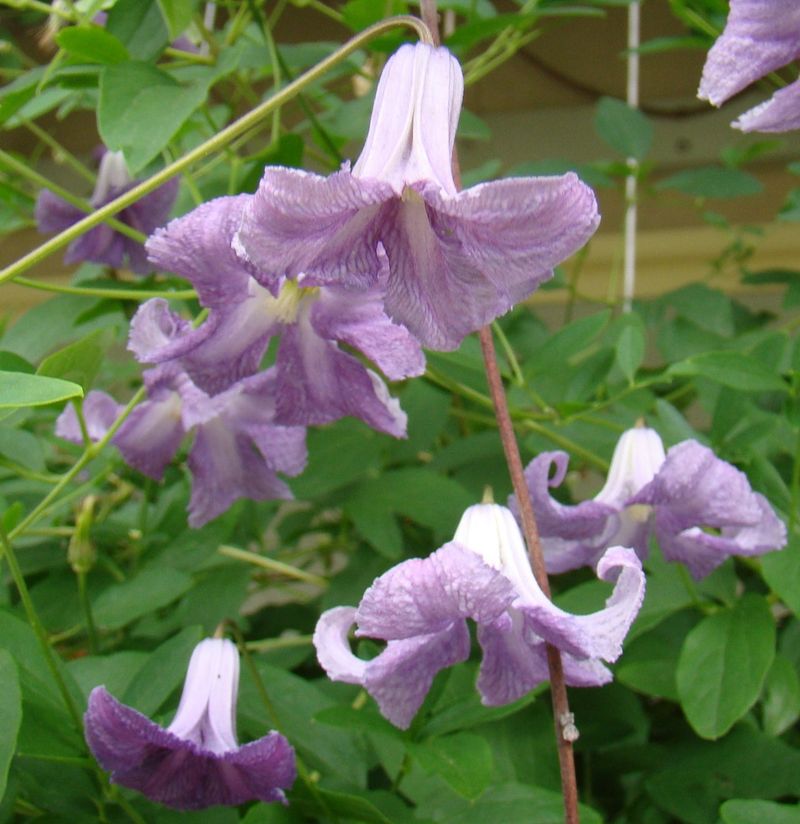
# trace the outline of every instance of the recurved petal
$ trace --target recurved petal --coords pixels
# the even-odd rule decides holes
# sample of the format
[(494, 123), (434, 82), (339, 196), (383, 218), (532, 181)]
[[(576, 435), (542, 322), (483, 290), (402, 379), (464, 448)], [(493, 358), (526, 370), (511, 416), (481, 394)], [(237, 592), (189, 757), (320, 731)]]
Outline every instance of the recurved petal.
[(310, 322), (320, 337), (346, 343), (361, 352), (376, 364), (391, 381), (422, 374), (425, 368), (425, 358), (418, 341), (405, 327), (392, 321), (386, 314), (383, 307), (383, 290), (379, 288), (363, 290), (352, 290), (331, 287), (322, 289), (320, 296), (311, 309)]
[(241, 195), (233, 197), (221, 197), (202, 204), (186, 215), (172, 221), (165, 227), (156, 231), (147, 241), (146, 248), (151, 262), (158, 268), (176, 273), (190, 281), (197, 291), (201, 302), (206, 307), (216, 308), (246, 299), (248, 281), (253, 270), (236, 255), (231, 246), (231, 241), (239, 225), (244, 208), (252, 196)]
[(800, 79), (778, 91), (768, 100), (756, 107), (742, 114), (732, 125), (745, 132), (782, 132), (796, 129), (800, 129)]
[(458, 619), (471, 618), (479, 624), (495, 620), (508, 608), (517, 595), (510, 581), (498, 571), (490, 567), (473, 551), (452, 541), (425, 559), (412, 559), (397, 565), (378, 578), (365, 593), (357, 612), (358, 635), (390, 640), (401, 639), (441, 632)]
[(352, 652), (348, 638), (348, 634), (355, 623), (356, 608), (343, 606), (326, 610), (319, 618), (314, 631), (313, 640), (319, 663), (331, 680), (363, 685), (368, 662), (358, 658)]
[(91, 692), (85, 719), (85, 730), (87, 742), (101, 766), (110, 772), (113, 782), (138, 791), (155, 801), (181, 810), (202, 809), (216, 805), (234, 806), (255, 799), (266, 801), (283, 801), (283, 792), (294, 780), (294, 752), (283, 737), (274, 732), (252, 743), (220, 755), (216, 755), (166, 731), (135, 710), (118, 702), (101, 686)]
[(171, 310), (168, 302), (162, 298), (153, 298), (141, 304), (131, 321), (127, 348), (143, 363), (158, 363), (181, 356), (194, 347), (195, 343), (190, 343), (193, 331), (191, 323)]
[(385, 650), (367, 664), (364, 687), (377, 702), (383, 715), (397, 727), (407, 729), (422, 704), (436, 674), (442, 669), (464, 661), (469, 657), (470, 639), (465, 620), (457, 620), (439, 632), (400, 640), (390, 640)]
[(703, 71), (698, 96), (717, 106), (756, 80), (794, 60), (800, 53), (800, 6), (793, 0), (732, 0), (725, 29), (709, 52)]
[(284, 167), (267, 167), (258, 189), (244, 211), (240, 229), (235, 237), (234, 246), (242, 258), (254, 264), (258, 270), (253, 276), (264, 285), (273, 289), (282, 277), (293, 278), (304, 272), (315, 276), (318, 281), (360, 286), (374, 284), (382, 268), (377, 251), (381, 205), (393, 196), (391, 185), (375, 180), (360, 180), (352, 176), (348, 168), (327, 177)]

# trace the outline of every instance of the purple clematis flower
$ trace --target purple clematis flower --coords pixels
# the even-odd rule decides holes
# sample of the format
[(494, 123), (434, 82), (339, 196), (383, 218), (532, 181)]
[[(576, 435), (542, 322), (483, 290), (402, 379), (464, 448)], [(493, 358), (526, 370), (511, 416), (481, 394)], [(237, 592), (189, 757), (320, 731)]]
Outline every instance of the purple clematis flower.
[[(188, 523), (197, 528), (223, 512), (240, 497), (257, 500), (288, 499), (292, 497), (290, 489), (275, 473), (280, 472), (293, 476), (301, 473), (306, 463), (305, 429), (275, 424), (275, 373), (273, 369), (242, 380), (214, 397), (201, 391), (176, 364), (165, 364), (143, 374), (149, 400), (134, 408), (112, 439), (128, 464), (149, 477), (159, 480), (187, 433), (194, 432), (194, 441), (188, 456), (188, 465), (193, 478)], [(90, 392), (84, 404), (84, 416), (92, 439), (101, 437), (122, 408), (117, 404), (115, 414), (110, 413), (114, 400), (101, 392)], [(79, 443), (82, 438), (75, 411), (70, 405), (57, 420), (56, 434)]]
[[(467, 509), (453, 539), (426, 559), (414, 559), (401, 563), (379, 577), (366, 592), (358, 608), (338, 607), (322, 613), (313, 636), (320, 664), (332, 679), (362, 685), (376, 700), (382, 713), (395, 725), (407, 729), (439, 670), (467, 659), (471, 646), (465, 619), (470, 618), (478, 624), (478, 639), (484, 654), (477, 685), (485, 705), (502, 705), (518, 699), (547, 678), (546, 643), (554, 644), (562, 651), (566, 680), (573, 686), (597, 686), (611, 681), (611, 674), (601, 661), (614, 661), (621, 653), (622, 641), (642, 602), (645, 582), (640, 563), (633, 550), (617, 547), (608, 550), (596, 567), (600, 579), (617, 582), (605, 608), (590, 615), (572, 615), (556, 607), (541, 591), (530, 568), (522, 537), (511, 512), (503, 507), (485, 503)], [(346, 638), (353, 623), (357, 626), (356, 634), (388, 642), (380, 655), (368, 661), (355, 657)]]
[(257, 267), (256, 279), (269, 290), (303, 272), (316, 282), (368, 289), (380, 279), (384, 252), (390, 269), (384, 298), (387, 315), (410, 330), (426, 348), (455, 350), (464, 336), (509, 310), (551, 276), (553, 267), (583, 245), (596, 228), (599, 219), (593, 192), (572, 173), (560, 177), (520, 178), (484, 183), (458, 193), (450, 164), (463, 91), (463, 80), (458, 61), (445, 49), (421, 44), (403, 46), (389, 59), (380, 78), (366, 144), (356, 164), (327, 177), (282, 167), (268, 167), (253, 199), (247, 205), (234, 245), (243, 258)]
[[(88, 231), (69, 245), (64, 259), (66, 263), (89, 261), (120, 268), (126, 265), (136, 274), (145, 274), (150, 270), (144, 245), (102, 223)], [(179, 179), (174, 178), (118, 213), (117, 219), (147, 236), (166, 222), (178, 191)], [(90, 203), (96, 208), (102, 207), (131, 188), (136, 182), (129, 175), (121, 152), (105, 151), (101, 159), (96, 185)], [(45, 189), (40, 192), (35, 209), (35, 215), (39, 232), (61, 232), (86, 216), (85, 212)]]
[(281, 279), (271, 291), (260, 284), (258, 270), (235, 256), (230, 243), (251, 195), (214, 199), (176, 220), (150, 238), (146, 246), (153, 263), (185, 277), (196, 287), (201, 303), (210, 309), (207, 321), (195, 330), (170, 312), (165, 301), (155, 300), (144, 304), (132, 323), (130, 347), (141, 361), (158, 363), (178, 359), (198, 386), (211, 393), (220, 391), (241, 377), (256, 372), (272, 337), (281, 336), (276, 356), (276, 420), (287, 425), (321, 425), (346, 415), (357, 416), (374, 428), (400, 438), (405, 435), (406, 417), (380, 377), (338, 346), (345, 343), (375, 362), (391, 380), (422, 374), (426, 363), (419, 344), (405, 328), (389, 320), (383, 309), (383, 291), (380, 283), (364, 291), (316, 284), (313, 278)]
[[(700, 84), (698, 96), (718, 106), (756, 80), (800, 58), (800, 5), (794, 0), (731, 0), (729, 16), (724, 30), (708, 54)], [(732, 125), (744, 131), (781, 132), (800, 128), (800, 79), (773, 94), (770, 99), (740, 116)]]
[[(564, 480), (569, 456), (562, 452), (542, 453), (529, 464), (525, 473), (542, 539), (548, 571), (559, 572), (596, 563), (608, 546), (622, 542), (632, 546), (643, 560), (647, 555), (650, 535), (654, 534), (666, 559), (684, 563), (697, 580), (707, 575), (731, 555), (759, 555), (785, 546), (787, 530), (762, 494), (753, 492), (745, 475), (696, 441), (687, 440), (671, 448), (665, 457), (660, 437), (651, 429), (637, 428), (625, 432), (615, 448), (606, 485), (594, 499), (569, 507), (551, 498), (547, 487), (559, 485)], [(548, 478), (552, 464), (557, 467), (554, 477)]]
[(101, 686), (91, 692), (85, 718), (85, 733), (90, 749), (101, 766), (110, 773), (113, 782), (138, 791), (156, 802), (182, 810), (195, 810), (217, 805), (236, 805), (252, 800), (286, 803), (284, 790), (292, 786), (296, 776), (294, 751), (285, 737), (274, 731), (255, 741), (241, 746), (237, 743), (235, 719), (239, 677), (239, 656), (235, 645), (227, 639), (203, 639), (192, 654), (179, 707), (171, 724), (165, 729), (132, 708), (120, 703)]

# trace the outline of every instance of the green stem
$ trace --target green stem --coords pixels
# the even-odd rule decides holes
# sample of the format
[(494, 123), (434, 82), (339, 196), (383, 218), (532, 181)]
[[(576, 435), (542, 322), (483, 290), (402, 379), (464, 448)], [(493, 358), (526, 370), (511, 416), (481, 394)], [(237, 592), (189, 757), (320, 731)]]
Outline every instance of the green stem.
[(65, 704), (67, 710), (72, 719), (77, 730), (81, 732), (83, 728), (80, 712), (62, 676), (55, 656), (49, 642), (46, 631), (37, 614), (26, 583), (11, 543), (5, 530), (0, 524), (0, 544), (8, 565), (12, 578), (19, 593), (28, 621), (36, 636), (43, 653), (47, 665)]
[(55, 15), (68, 22), (73, 22), (73, 16), (55, 4), (51, 5), (40, 0), (0, 0), (0, 5), (4, 5), (8, 7), (20, 10), (30, 10), (39, 12), (48, 16)]
[(304, 581), (322, 587), (328, 587), (326, 579), (284, 563), (250, 551), (223, 545), (218, 548), (218, 553), (234, 559), (244, 561), (282, 575)]
[(56, 293), (95, 297), (109, 299), (144, 301), (153, 298), (162, 298), (174, 300), (190, 300), (196, 298), (196, 293), (193, 289), (179, 290), (149, 290), (104, 288), (72, 286), (61, 284), (43, 282), (30, 279), (23, 276), (17, 276), (12, 279), (17, 284), (38, 290)]
[(110, 441), (114, 435), (136, 405), (141, 401), (145, 394), (145, 388), (141, 387), (136, 393), (105, 434), (98, 442), (86, 448), (81, 456), (71, 468), (65, 473), (54, 487), (36, 507), (13, 529), (9, 533), (10, 540), (24, 533), (26, 529), (38, 520), (53, 504), (63, 489), (82, 471), (84, 467), (100, 453)]
[(430, 32), (418, 18), (404, 15), (390, 18), (369, 27), (349, 40), (334, 53), (317, 64), (263, 103), (203, 143), (157, 173), (36, 248), (0, 272), (0, 283), (15, 277), (68, 244), (85, 232), (132, 204), (205, 156), (222, 148), (234, 139), (260, 123), (265, 116), (290, 100), (301, 90), (372, 39), (398, 27), (409, 27), (416, 31), (422, 41), (430, 43), (433, 39)]
[(312, 635), (291, 635), (274, 639), (265, 639), (258, 641), (246, 642), (246, 646), (249, 651), (263, 653), (284, 649), (310, 645), (313, 639)]
[(519, 363), (507, 337), (497, 321), (492, 323), (492, 328), (499, 341), (507, 361), (512, 374), (513, 382), (518, 386), (524, 386), (525, 380), (521, 369)]
[(32, 132), (35, 136), (49, 147), (57, 161), (59, 157), (77, 173), (94, 186), (97, 178), (95, 174), (44, 129), (38, 125), (35, 121), (28, 120), (24, 120), (23, 125)]
[[(80, 225), (99, 214), (102, 210), (95, 211), (95, 207), (84, 199), (77, 197), (67, 190), (44, 177), (4, 150), (0, 149), (0, 162), (40, 187), (49, 190), (80, 210), (87, 212), (88, 217), (74, 225)], [(107, 215), (93, 222), (92, 226), (104, 221), (117, 231), (140, 243), (144, 243), (148, 237), (144, 234), (118, 220), (111, 215), (120, 210), (115, 210)], [(57, 239), (71, 230), (68, 229), (55, 237)], [(0, 276), (0, 281), (8, 279)]]

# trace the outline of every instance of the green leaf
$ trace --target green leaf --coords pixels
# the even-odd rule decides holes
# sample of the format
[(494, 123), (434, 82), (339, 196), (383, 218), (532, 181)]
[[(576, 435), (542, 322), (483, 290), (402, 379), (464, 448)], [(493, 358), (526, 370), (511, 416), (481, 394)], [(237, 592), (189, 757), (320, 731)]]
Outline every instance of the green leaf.
[(136, 650), (125, 650), (102, 656), (91, 655), (69, 661), (67, 667), (87, 699), (92, 689), (99, 685), (105, 686), (112, 695), (118, 696), (123, 695), (133, 679), (148, 659), (147, 653)]
[(200, 0), (157, 0), (160, 9), (164, 20), (168, 28), (171, 39), (176, 39), (183, 34), (191, 22), (199, 1)]
[(70, 26), (61, 30), (56, 36), (56, 43), (71, 56), (84, 62), (110, 65), (122, 62), (129, 59), (128, 51), (118, 38), (102, 27), (93, 26)]
[(669, 366), (666, 372), (666, 376), (698, 376), (705, 377), (740, 391), (770, 391), (787, 392), (788, 387), (781, 377), (756, 359), (743, 353), (728, 351), (705, 352)]
[(315, 792), (311, 793), (305, 784), (299, 782), (292, 794), (291, 803), (307, 815), (313, 816), (313, 820), (320, 820), (327, 813), (331, 813), (348, 821), (361, 822), (368, 824), (392, 824), (391, 820), (384, 815), (379, 809), (366, 798), (354, 794), (329, 790), (317, 787)]
[(795, 615), (800, 616), (800, 538), (796, 535), (790, 535), (788, 546), (781, 550), (764, 555), (761, 560), (761, 568), (764, 579), (770, 587), (792, 611)]
[(0, 371), (0, 409), (13, 409), (47, 405), (83, 396), (83, 390), (78, 384), (63, 380), (18, 372), (10, 372)]
[(800, 804), (789, 805), (760, 800), (741, 799), (735, 799), (724, 802), (720, 808), (720, 815), (724, 824), (800, 824)]
[(28, 374), (34, 374), (36, 370), (34, 366), (29, 361), (13, 352), (5, 351), (0, 351), (0, 370), (12, 372), (22, 372)]
[(616, 361), (629, 383), (633, 383), (636, 372), (643, 361), (645, 350), (645, 339), (643, 325), (637, 316), (630, 315), (631, 320), (623, 328), (616, 342)]
[(123, 151), (130, 171), (133, 175), (157, 156), (191, 115), (206, 100), (207, 88), (206, 84), (182, 85), (170, 75), (147, 63), (130, 61), (103, 68), (100, 78), (100, 91), (98, 107), (98, 128), (103, 141), (110, 149)]
[(596, 132), (605, 143), (625, 157), (631, 157), (639, 161), (643, 160), (651, 147), (653, 135), (653, 127), (648, 118), (640, 111), (619, 100), (608, 97), (602, 97), (596, 107), (594, 123)]
[(110, 10), (105, 30), (117, 37), (126, 47), (131, 56), (136, 60), (148, 61), (158, 56), (169, 41), (169, 33), (156, 0), (118, 0)]
[(790, 728), (800, 717), (800, 679), (794, 666), (790, 660), (779, 653), (775, 658), (768, 674), (764, 689), (763, 708), (763, 723), (764, 729), (768, 734), (778, 736)]
[(764, 598), (754, 594), (745, 594), (732, 609), (727, 608), (706, 618), (688, 634), (679, 658), (676, 676), (681, 704), (688, 721), (701, 737), (715, 739), (726, 733), (754, 704), (760, 693), (775, 654), (775, 626), (773, 617)]
[(561, 370), (565, 361), (571, 366), (576, 358), (587, 349), (608, 323), (611, 315), (610, 310), (606, 310), (572, 322), (547, 339), (545, 343), (530, 357), (524, 368), (526, 375), (534, 375), (541, 371)]
[(17, 738), (22, 718), (22, 698), (17, 667), (10, 653), (4, 649), (0, 649), (0, 683), (3, 687), (0, 691), (0, 799), (5, 792), (9, 768), (16, 748)]
[(85, 392), (90, 388), (104, 360), (110, 337), (107, 330), (98, 329), (82, 339), (69, 345), (45, 358), (40, 364), (37, 370), (37, 374), (48, 377), (69, 380), (80, 385)]
[(0, 426), (0, 455), (19, 465), (35, 471), (45, 471), (45, 462), (41, 439), (24, 430)]
[(188, 627), (163, 643), (151, 653), (148, 659), (132, 679), (120, 699), (124, 703), (149, 716), (153, 716), (170, 696), (183, 682), (192, 651), (204, 635), (200, 627)]
[(174, 601), (191, 588), (192, 578), (186, 573), (168, 567), (153, 565), (142, 570), (134, 577), (122, 583), (111, 585), (98, 596), (93, 607), (95, 622), (101, 627), (108, 629), (117, 629)]
[(474, 734), (462, 732), (447, 736), (428, 739), (411, 747), (410, 752), (424, 770), (440, 776), (461, 796), (470, 799), (478, 798), (492, 781), (493, 761), (491, 748), (484, 738)]
[(738, 169), (719, 166), (709, 166), (700, 168), (685, 170), (658, 182), (655, 187), (658, 191), (675, 190), (694, 197), (731, 198), (762, 193), (763, 186), (757, 178)]

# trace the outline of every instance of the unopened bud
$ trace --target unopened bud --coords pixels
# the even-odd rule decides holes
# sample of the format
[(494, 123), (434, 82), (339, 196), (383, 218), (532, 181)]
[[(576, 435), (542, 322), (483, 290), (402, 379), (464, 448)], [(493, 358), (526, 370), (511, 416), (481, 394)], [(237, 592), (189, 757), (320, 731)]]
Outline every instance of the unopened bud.
[(76, 518), (75, 529), (69, 543), (67, 558), (71, 567), (76, 574), (87, 574), (93, 566), (96, 558), (96, 553), (94, 545), (90, 537), (90, 533), (94, 518), (94, 508), (96, 501), (95, 496), (87, 496), (82, 502)]

